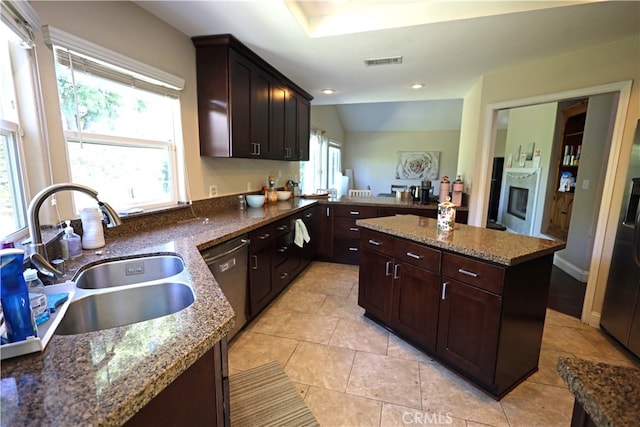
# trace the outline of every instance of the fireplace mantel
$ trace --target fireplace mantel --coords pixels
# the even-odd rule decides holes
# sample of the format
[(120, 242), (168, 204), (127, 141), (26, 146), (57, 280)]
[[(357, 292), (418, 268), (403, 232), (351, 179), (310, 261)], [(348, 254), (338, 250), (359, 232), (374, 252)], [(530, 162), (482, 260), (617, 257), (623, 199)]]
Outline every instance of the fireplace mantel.
[[(498, 222), (506, 226), (508, 230), (521, 234), (528, 235), (534, 235), (533, 228), (535, 220), (541, 168), (508, 168), (504, 170), (504, 176), (502, 182), (501, 196), (498, 215)], [(511, 200), (511, 211), (518, 210), (512, 214), (509, 211), (510, 201), (510, 197), (520, 197), (520, 202), (526, 197), (526, 206)]]

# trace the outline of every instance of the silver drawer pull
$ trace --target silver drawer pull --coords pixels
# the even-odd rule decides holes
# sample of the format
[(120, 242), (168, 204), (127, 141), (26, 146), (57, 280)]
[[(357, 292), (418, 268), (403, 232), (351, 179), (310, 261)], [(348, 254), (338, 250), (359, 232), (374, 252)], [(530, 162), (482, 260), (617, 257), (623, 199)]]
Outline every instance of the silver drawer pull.
[(280, 253), (284, 253), (287, 252), (288, 248), (288, 247), (284, 246), (286, 247), (281, 247), (276, 250)]
[(459, 268), (461, 269), (458, 269), (458, 272), (465, 275), (476, 278), (479, 277), (479, 274), (467, 270), (463, 268)]
[(285, 272), (279, 277), (282, 279), (286, 279), (288, 275), (288, 274), (289, 273)]
[(419, 260), (424, 258), (424, 256), (423, 255), (419, 255), (412, 252), (407, 252), (406, 255), (412, 258), (417, 259)]
[(382, 243), (372, 239), (369, 239), (368, 242), (369, 243), (375, 246), (381, 246), (382, 244)]
[(288, 227), (286, 226), (278, 226), (276, 229), (279, 231), (283, 231), (288, 229)]
[(349, 247), (349, 249), (348, 247), (349, 251), (356, 252), (358, 252), (359, 248), (357, 247)]
[(391, 265), (393, 264), (392, 261), (387, 261), (385, 267), (385, 276), (390, 276), (391, 274)]
[(252, 255), (253, 263), (252, 269), (255, 270), (259, 269), (258, 268), (258, 257), (256, 255)]
[(447, 299), (446, 298), (446, 290), (448, 283), (449, 282), (444, 282), (443, 284), (441, 298), (443, 300)]
[(352, 231), (356, 232), (360, 230), (359, 229), (358, 227), (350, 227), (349, 230)]
[(350, 211), (350, 214), (353, 215), (358, 215), (361, 213), (358, 211)]
[(394, 267), (394, 273), (393, 278), (395, 279), (399, 279), (399, 270), (400, 264), (396, 264)]
[(306, 218), (311, 218), (313, 216), (312, 213), (308, 213), (303, 216)]
[(267, 238), (271, 236), (269, 235), (271, 234), (267, 233), (261, 236), (258, 237), (260, 238), (258, 239), (263, 240)]

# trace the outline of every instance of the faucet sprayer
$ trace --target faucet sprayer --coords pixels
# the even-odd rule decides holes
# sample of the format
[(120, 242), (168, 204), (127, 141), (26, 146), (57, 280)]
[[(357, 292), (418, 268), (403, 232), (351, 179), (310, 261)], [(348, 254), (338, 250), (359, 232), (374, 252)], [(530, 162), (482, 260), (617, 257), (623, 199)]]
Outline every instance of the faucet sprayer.
[(43, 261), (47, 263), (46, 268), (56, 272), (55, 274), (61, 273), (48, 263), (48, 259), (40, 230), (39, 211), (44, 201), (50, 196), (60, 191), (71, 190), (82, 192), (94, 198), (103, 214), (103, 221), (109, 229), (121, 225), (122, 222), (115, 210), (109, 204), (99, 201), (97, 191), (81, 184), (69, 183), (62, 183), (49, 186), (37, 193), (29, 204), (28, 211), (28, 224), (31, 242), (29, 246), (33, 257), (34, 254), (38, 254), (45, 258), (35, 257), (40, 265)]

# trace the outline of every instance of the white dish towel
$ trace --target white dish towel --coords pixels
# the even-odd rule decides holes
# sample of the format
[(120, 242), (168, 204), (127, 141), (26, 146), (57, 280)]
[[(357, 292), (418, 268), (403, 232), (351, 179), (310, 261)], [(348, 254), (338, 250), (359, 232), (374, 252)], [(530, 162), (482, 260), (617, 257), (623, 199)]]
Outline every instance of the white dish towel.
[(296, 219), (295, 224), (294, 242), (298, 247), (303, 247), (304, 243), (309, 243), (310, 239), (307, 228), (302, 219)]

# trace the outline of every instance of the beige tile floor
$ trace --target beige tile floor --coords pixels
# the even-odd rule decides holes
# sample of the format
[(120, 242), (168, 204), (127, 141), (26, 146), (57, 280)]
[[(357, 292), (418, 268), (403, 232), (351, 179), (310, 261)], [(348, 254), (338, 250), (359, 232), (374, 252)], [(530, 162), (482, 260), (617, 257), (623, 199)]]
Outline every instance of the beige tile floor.
[(314, 262), (256, 319), (230, 343), (229, 366), (231, 375), (275, 360), (279, 361), (322, 426), (417, 426), (422, 425), (485, 426), (569, 426), (574, 397), (556, 372), (558, 356), (574, 356), (595, 361), (631, 365), (636, 363), (599, 331), (563, 314), (548, 309), (538, 371), (498, 402), (383, 328), (363, 316), (364, 310), (357, 305), (358, 266)]

